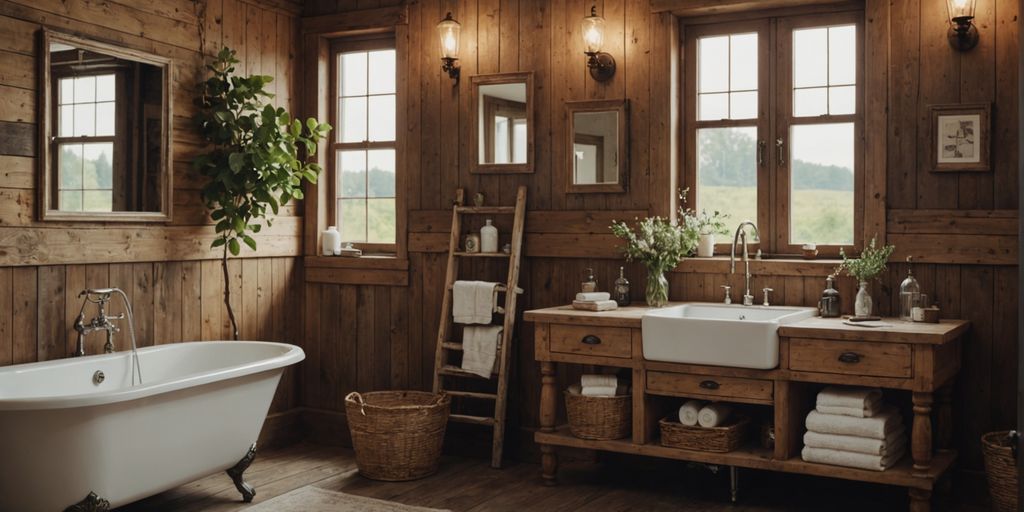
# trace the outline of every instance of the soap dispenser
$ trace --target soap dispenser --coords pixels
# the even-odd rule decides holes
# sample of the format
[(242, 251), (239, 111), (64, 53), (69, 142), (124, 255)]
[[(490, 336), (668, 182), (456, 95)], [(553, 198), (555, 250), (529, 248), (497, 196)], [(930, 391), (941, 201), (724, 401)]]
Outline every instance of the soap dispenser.
[(613, 297), (619, 307), (629, 306), (630, 301), (630, 284), (624, 275), (624, 267), (620, 267), (620, 277), (614, 281), (614, 293)]
[(841, 316), (841, 300), (839, 292), (834, 287), (834, 275), (829, 275), (826, 280), (827, 285), (826, 289), (822, 292), (822, 296), (818, 304), (819, 313), (822, 318), (835, 318)]
[(492, 219), (486, 219), (486, 225), (481, 228), (480, 233), (480, 244), (481, 252), (486, 253), (494, 253), (498, 252), (498, 229), (492, 225)]
[[(919, 284), (912, 274), (912, 269), (908, 269), (908, 275), (902, 282), (900, 286), (900, 319), (906, 321), (913, 321), (913, 311), (915, 307), (927, 306), (919, 303), (921, 302), (921, 292)], [(908, 256), (907, 261), (909, 265), (912, 258)]]

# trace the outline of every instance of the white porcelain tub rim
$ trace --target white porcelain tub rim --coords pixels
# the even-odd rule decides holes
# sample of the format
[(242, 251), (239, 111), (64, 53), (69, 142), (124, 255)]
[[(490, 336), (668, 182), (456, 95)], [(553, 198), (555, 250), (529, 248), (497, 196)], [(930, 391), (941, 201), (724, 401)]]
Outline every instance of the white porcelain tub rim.
[[(279, 354), (271, 357), (248, 361), (239, 364), (192, 374), (139, 386), (118, 388), (107, 391), (72, 395), (38, 396), (22, 398), (0, 398), (0, 411), (17, 411), (59, 409), (94, 406), (142, 399), (147, 397), (280, 368), (302, 361), (305, 357), (304, 351), (298, 346), (282, 343), (251, 341), (201, 341), (176, 343), (142, 348), (137, 350), (141, 355), (173, 350), (191, 346), (206, 347), (232, 345), (243, 351), (248, 346), (274, 347), (282, 350)], [(70, 358), (17, 365), (0, 369), (0, 374), (38, 371), (48, 367), (58, 367), (64, 365), (88, 364), (91, 360), (97, 362), (130, 357), (130, 350), (106, 355), (81, 358)], [(144, 378), (146, 368), (143, 364), (142, 370)]]

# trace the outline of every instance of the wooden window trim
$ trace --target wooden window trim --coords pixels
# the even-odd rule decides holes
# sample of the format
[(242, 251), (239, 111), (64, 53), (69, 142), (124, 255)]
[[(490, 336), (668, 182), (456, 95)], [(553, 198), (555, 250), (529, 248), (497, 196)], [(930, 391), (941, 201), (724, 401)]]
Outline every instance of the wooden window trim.
[[(800, 244), (789, 244), (789, 158), (782, 167), (777, 165), (778, 155), (774, 141), (785, 133), (784, 152), (788, 155), (790, 146), (788, 131), (791, 124), (853, 122), (855, 143), (853, 252), (860, 252), (865, 229), (865, 162), (868, 157), (864, 142), (865, 98), (868, 94), (865, 77), (866, 44), (863, 8), (845, 3), (827, 6), (800, 10), (798, 14), (763, 12), (746, 15), (745, 19), (735, 20), (736, 15), (725, 17), (731, 21), (721, 21), (722, 15), (690, 20), (680, 19), (680, 36), (684, 66), (682, 90), (683, 118), (681, 122), (681, 188), (691, 188), (690, 200), (695, 202), (697, 178), (696, 133), (698, 128), (757, 126), (759, 143), (764, 142), (763, 159), (766, 165), (758, 165), (758, 199), (756, 223), (762, 236), (760, 243), (750, 245), (752, 251), (762, 250), (765, 255), (792, 255), (800, 253)], [(856, 114), (793, 118), (791, 114), (791, 31), (804, 26), (855, 24), (857, 28)], [(699, 37), (758, 32), (759, 77), (758, 82), (758, 119), (748, 120), (697, 121), (697, 67), (696, 42)], [(819, 254), (824, 257), (838, 257), (841, 246), (818, 244)], [(732, 240), (730, 235), (724, 243), (716, 244), (716, 252), (729, 250)], [(737, 224), (744, 219), (730, 219)], [(849, 253), (852, 246), (844, 246)]]

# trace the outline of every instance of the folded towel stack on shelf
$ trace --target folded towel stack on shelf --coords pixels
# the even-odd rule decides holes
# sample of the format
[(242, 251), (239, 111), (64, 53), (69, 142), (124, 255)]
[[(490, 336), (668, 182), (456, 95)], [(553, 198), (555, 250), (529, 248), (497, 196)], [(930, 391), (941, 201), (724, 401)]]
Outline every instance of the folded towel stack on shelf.
[(732, 413), (732, 408), (729, 404), (719, 402), (711, 403), (704, 401), (693, 399), (684, 403), (680, 408), (678, 412), (679, 421), (682, 425), (689, 426), (695, 426), (699, 425), (706, 428), (724, 426), (730, 418)]
[(820, 392), (816, 400), (816, 408), (809, 413), (806, 419), (807, 432), (804, 436), (803, 461), (878, 471), (883, 471), (893, 466), (903, 457), (907, 449), (906, 429), (898, 409), (883, 404), (881, 391), (877, 389), (829, 386)]
[(588, 293), (577, 293), (572, 305), (574, 309), (593, 311), (607, 311), (616, 309), (618, 305), (613, 299), (612, 301), (609, 292), (590, 292)]
[(578, 394), (585, 396), (610, 397), (626, 395), (630, 392), (630, 386), (624, 382), (620, 382), (615, 375), (586, 374), (581, 377), (581, 381), (579, 385), (573, 384), (569, 389), (571, 393)]

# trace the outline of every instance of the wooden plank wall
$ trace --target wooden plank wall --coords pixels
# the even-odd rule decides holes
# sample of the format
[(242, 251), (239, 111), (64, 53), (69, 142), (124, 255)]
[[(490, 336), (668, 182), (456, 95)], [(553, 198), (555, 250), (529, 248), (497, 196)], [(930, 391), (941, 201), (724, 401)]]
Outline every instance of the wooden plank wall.
[[(200, 146), (190, 120), (194, 110), (192, 99), (204, 60), (226, 45), (238, 50), (240, 71), (273, 75), (277, 79), (269, 85), (279, 104), (294, 109), (298, 3), (287, 0), (162, 0), (150, 2), (114, 1), (6, 0), (0, 3), (0, 366), (66, 357), (74, 348), (73, 322), (82, 304), (76, 295), (85, 287), (118, 286), (130, 295), (136, 316), (139, 345), (230, 338), (230, 331), (222, 294), (223, 280), (217, 253), (208, 249), (214, 233), (199, 197), (200, 180), (188, 163)], [(172, 57), (174, 124), (173, 150), (174, 190), (173, 221), (167, 225), (42, 223), (35, 220), (36, 42), (40, 27), (60, 30)], [(289, 205), (267, 233), (258, 236), (259, 251), (231, 261), (234, 305), (242, 338), (302, 342), (301, 305), (301, 219), (295, 205)], [(296, 380), (289, 375), (283, 382), (272, 410), (283, 411), (295, 406)], [(100, 333), (91, 336), (87, 352), (96, 353), (103, 347)], [(125, 331), (117, 336), (118, 350), (127, 347)]]
[[(671, 192), (671, 114), (676, 104), (669, 94), (668, 63), (675, 50), (669, 42), (675, 26), (671, 16), (651, 13), (646, 1), (597, 0), (597, 10), (606, 17), (608, 46), (619, 64), (615, 78), (601, 85), (587, 76), (578, 25), (595, 2), (578, 0), (420, 0), (408, 3), (410, 48), (423, 49), (410, 55), (403, 71), (414, 88), (407, 109), (408, 184), (410, 269), (409, 287), (391, 287), (306, 283), (306, 304), (320, 304), (305, 311), (308, 340), (301, 404), (326, 412), (343, 412), (342, 397), (351, 390), (429, 388), (450, 218), (446, 208), (457, 186), (484, 193), (489, 201), (509, 203), (518, 184), (529, 186), (526, 256), (523, 272), (524, 307), (544, 307), (567, 303), (585, 267), (594, 267), (603, 288), (611, 284), (621, 263), (607, 229), (610, 220), (666, 211)], [(889, 114), (884, 162), (886, 166), (887, 235), (904, 255), (913, 254), (926, 263), (914, 267), (925, 291), (937, 299), (947, 316), (969, 318), (975, 326), (965, 346), (963, 371), (957, 385), (956, 438), (966, 469), (981, 469), (980, 433), (1012, 427), (1015, 412), (1016, 294), (1017, 125), (1017, 1), (981, 0), (977, 11), (982, 43), (970, 53), (954, 53), (945, 41), (944, 0), (871, 1), (870, 20), (890, 39), (872, 43), (872, 53), (889, 62), (880, 75)], [(524, 176), (481, 176), (469, 174), (469, 75), (503, 71), (534, 71), (536, 84), (537, 172)], [(567, 195), (564, 191), (565, 100), (625, 97), (630, 100), (629, 192), (617, 195)], [(933, 174), (927, 170), (925, 135), (928, 103), (993, 102), (993, 172), (978, 174)], [(537, 425), (538, 369), (533, 361), (532, 330), (520, 328), (514, 368), (512, 424), (527, 430)], [(685, 262), (670, 278), (672, 300), (721, 300), (721, 283), (742, 287), (740, 276), (728, 276), (726, 263)], [(815, 305), (829, 268), (795, 267), (786, 272), (756, 271), (752, 288), (773, 287), (776, 304)], [(441, 72), (435, 25), (449, 10), (462, 25), (462, 83), (457, 89)], [(305, 2), (306, 16), (394, 4), (386, 0), (312, 0)], [(892, 312), (906, 265), (895, 264), (874, 291), (882, 312)], [(626, 265), (636, 299), (641, 301), (644, 277), (641, 267)], [(839, 284), (846, 308), (851, 310), (856, 283), (844, 278)], [(502, 269), (477, 267), (484, 278), (497, 279)]]

